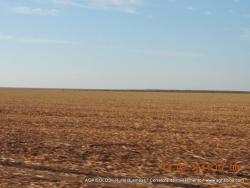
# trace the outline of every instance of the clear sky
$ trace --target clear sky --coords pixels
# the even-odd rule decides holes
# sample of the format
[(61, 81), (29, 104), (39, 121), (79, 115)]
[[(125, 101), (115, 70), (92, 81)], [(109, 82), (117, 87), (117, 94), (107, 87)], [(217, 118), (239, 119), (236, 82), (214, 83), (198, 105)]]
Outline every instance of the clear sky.
[(217, 90), (250, 90), (250, 0), (245, 0), (0, 0), (0, 87), (90, 88), (125, 89), (194, 89)]

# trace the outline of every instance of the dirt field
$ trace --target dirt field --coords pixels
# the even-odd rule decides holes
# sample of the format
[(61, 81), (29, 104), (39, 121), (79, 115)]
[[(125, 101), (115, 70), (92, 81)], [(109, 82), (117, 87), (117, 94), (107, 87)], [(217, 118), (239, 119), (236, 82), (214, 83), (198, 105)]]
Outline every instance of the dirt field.
[[(0, 166), (0, 187), (124, 187), (236, 187), (249, 187), (250, 167), (250, 155), (249, 151), (250, 141), (250, 94), (222, 94), (190, 93), (149, 93), (137, 92), (110, 92), (47, 90), (14, 90), (0, 89), (0, 143), (1, 147)], [(243, 183), (184, 183), (178, 182), (166, 183), (156, 183), (92, 184), (84, 182), (86, 177), (121, 178), (223, 178), (245, 179)], [(215, 168), (224, 163), (224, 169)], [(199, 163), (199, 169), (194, 167)], [(209, 170), (208, 165), (213, 166)]]

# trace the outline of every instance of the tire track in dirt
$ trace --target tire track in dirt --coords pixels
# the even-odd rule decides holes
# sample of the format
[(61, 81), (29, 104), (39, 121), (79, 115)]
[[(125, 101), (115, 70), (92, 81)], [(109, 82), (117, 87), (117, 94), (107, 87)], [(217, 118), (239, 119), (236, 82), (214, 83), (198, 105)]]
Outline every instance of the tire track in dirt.
[(92, 176), (96, 176), (98, 175), (92, 172), (82, 172), (77, 170), (65, 168), (53, 168), (48, 166), (40, 165), (29, 164), (21, 162), (19, 162), (7, 159), (3, 160), (4, 159), (0, 159), (0, 165), (2, 166), (13, 167), (23, 169), (28, 169), (42, 171), (47, 171), (57, 173), (64, 173), (77, 175)]
[[(10, 159), (0, 159), (0, 164), (1, 166), (12, 167), (22, 169), (28, 169), (40, 171), (45, 171), (55, 173), (63, 173), (75, 175), (82, 175), (88, 177), (104, 177), (102, 173), (102, 175), (95, 172), (87, 171), (83, 172), (78, 170), (65, 168), (55, 168), (47, 166), (41, 165), (28, 164), (26, 163), (14, 161)], [(189, 188), (208, 188), (215, 187), (212, 185), (197, 185), (184, 183), (170, 182), (166, 183), (161, 183), (153, 182), (147, 184), (151, 184), (154, 186), (168, 185), (176, 187)], [(110, 178), (117, 178), (122, 179), (127, 177), (120, 177), (112, 176), (108, 176), (108, 174), (106, 174), (104, 175)], [(249, 175), (239, 174), (237, 176), (245, 178), (249, 178)], [(51, 179), (46, 179), (40, 178), (40, 180), (45, 181), (43, 180), (51, 181)]]

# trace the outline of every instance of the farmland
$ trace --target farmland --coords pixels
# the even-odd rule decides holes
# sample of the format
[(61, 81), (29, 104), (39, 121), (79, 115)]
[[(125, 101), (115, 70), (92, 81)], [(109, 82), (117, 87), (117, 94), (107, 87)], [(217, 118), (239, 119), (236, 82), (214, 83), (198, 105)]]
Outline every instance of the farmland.
[[(127, 92), (93, 91), (10, 89), (0, 89), (0, 143), (1, 147), (0, 166), (0, 187), (122, 187), (231, 187), (248, 187), (250, 174), (250, 155), (249, 151), (250, 139), (250, 94), (216, 93), (175, 93), (153, 92)], [(244, 179), (245, 181), (237, 184), (231, 183), (191, 183), (187, 184), (182, 183), (102, 184), (92, 185), (83, 182), (86, 177), (105, 177), (114, 178), (118, 177), (143, 178), (227, 178)], [(174, 168), (180, 164), (191, 166), (196, 163), (203, 164), (225, 164), (225, 168), (221, 171), (192, 171), (192, 167), (181, 171)], [(239, 165), (241, 170), (234, 172), (229, 167), (233, 164)], [(170, 170), (165, 167), (169, 165), (174, 167)]]

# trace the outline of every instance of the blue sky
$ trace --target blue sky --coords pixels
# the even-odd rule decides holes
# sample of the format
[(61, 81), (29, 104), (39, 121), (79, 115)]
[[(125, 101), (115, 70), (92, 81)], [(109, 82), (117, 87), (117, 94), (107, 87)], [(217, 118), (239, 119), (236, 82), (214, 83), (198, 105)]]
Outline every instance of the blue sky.
[(0, 87), (31, 87), (66, 88), (150, 89), (198, 89), (221, 90), (250, 90), (250, 0), (244, 0), (0, 0)]

